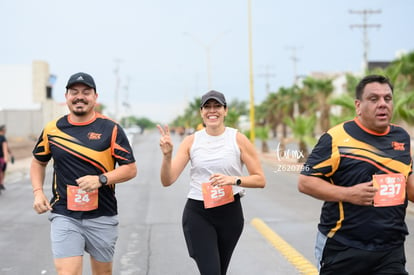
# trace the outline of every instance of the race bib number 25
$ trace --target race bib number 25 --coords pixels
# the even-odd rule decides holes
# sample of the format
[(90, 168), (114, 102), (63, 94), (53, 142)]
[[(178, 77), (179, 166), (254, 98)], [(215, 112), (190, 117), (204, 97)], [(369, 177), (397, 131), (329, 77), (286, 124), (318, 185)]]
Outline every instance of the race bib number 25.
[(204, 207), (206, 208), (210, 208), (220, 206), (234, 201), (234, 197), (233, 193), (232, 186), (228, 185), (222, 186), (220, 187), (211, 185), (210, 181), (205, 183), (202, 183), (202, 190), (204, 203)]
[(380, 207), (400, 205), (404, 203), (406, 194), (406, 180), (403, 174), (398, 173), (394, 174), (385, 174), (373, 175), (373, 183), (374, 187), (379, 188), (374, 198), (374, 206)]

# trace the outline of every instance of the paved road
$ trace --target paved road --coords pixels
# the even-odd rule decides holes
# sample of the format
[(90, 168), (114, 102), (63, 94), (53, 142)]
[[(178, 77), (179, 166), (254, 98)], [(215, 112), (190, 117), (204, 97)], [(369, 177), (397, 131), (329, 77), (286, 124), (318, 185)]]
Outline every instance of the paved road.
[[(117, 186), (117, 194), (119, 205), (120, 232), (114, 263), (114, 274), (129, 275), (187, 275), (198, 274), (195, 265), (187, 253), (181, 227), (181, 215), (188, 187), (188, 171), (185, 171), (178, 181), (172, 186), (167, 188), (162, 187), (159, 181), (159, 168), (161, 157), (158, 146), (158, 135), (154, 133), (148, 133), (135, 137), (134, 146), (139, 173), (137, 178)], [(269, 243), (261, 233), (250, 222), (256, 218), (263, 220), (269, 227), (313, 264), (313, 249), (315, 233), (321, 202), (299, 193), (296, 188), (297, 172), (274, 172), (280, 168), (275, 157), (269, 156), (263, 162), (268, 183), (265, 189), (248, 189), (247, 194), (242, 200), (245, 217), (245, 226), (243, 234), (234, 254), (229, 270), (228, 275), (249, 275), (300, 274), (297, 268)], [(31, 188), (27, 173), (26, 164), (22, 164), (23, 169), (8, 175), (8, 189), (0, 197), (1, 228), (0, 232), (0, 274), (25, 274), (55, 274), (50, 250), (49, 231), (49, 223), (46, 215), (37, 215), (32, 209), (32, 199)], [(409, 235), (407, 243), (408, 270), (414, 273), (414, 237)], [(410, 228), (414, 231), (414, 215), (411, 211), (406, 218)], [(89, 274), (89, 259), (85, 258), (85, 274)], [(296, 165), (287, 165), (292, 170), (296, 170)], [(50, 191), (50, 179), (45, 190)], [(175, 140), (178, 146), (179, 137)]]

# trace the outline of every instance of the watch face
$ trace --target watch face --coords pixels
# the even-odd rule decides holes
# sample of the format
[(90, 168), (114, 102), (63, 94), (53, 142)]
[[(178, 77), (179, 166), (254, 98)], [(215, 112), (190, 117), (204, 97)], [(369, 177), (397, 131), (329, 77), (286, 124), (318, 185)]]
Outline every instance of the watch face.
[(99, 177), (99, 180), (101, 184), (106, 185), (107, 183), (107, 177), (105, 175), (101, 174)]
[(240, 185), (241, 183), (241, 179), (237, 179), (236, 181), (236, 185)]

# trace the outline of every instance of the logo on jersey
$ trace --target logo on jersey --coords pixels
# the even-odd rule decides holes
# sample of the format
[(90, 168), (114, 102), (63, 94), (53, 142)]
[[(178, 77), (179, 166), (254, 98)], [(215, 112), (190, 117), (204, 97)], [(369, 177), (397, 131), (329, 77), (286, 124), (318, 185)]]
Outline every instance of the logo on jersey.
[(392, 144), (393, 149), (397, 151), (402, 151), (406, 150), (404, 148), (404, 143), (401, 143), (393, 141)]
[(100, 139), (102, 134), (100, 133), (89, 132), (88, 135), (88, 139), (91, 140), (98, 140)]

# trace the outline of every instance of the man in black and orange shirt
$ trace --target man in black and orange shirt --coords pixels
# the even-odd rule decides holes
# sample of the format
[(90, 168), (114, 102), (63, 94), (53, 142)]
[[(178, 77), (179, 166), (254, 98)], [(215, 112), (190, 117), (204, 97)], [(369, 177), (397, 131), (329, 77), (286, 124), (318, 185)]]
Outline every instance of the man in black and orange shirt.
[[(93, 78), (88, 74), (80, 72), (72, 75), (67, 83), (65, 97), (70, 113), (56, 120), (49, 122), (43, 130), (33, 151), (33, 159), (30, 172), (34, 196), (34, 202), (33, 206), (36, 212), (40, 214), (50, 210), (52, 248), (55, 266), (58, 274), (82, 274), (83, 252), (87, 251), (91, 256), (91, 266), (93, 274), (112, 274), (112, 262), (116, 241), (118, 236), (117, 201), (115, 195), (115, 184), (127, 181), (136, 176), (137, 170), (131, 146), (123, 130), (117, 123), (95, 111), (95, 105), (98, 96)], [(43, 185), (45, 178), (45, 171), (47, 164), (53, 158), (53, 170), (52, 197), (49, 201), (43, 191)]]
[(393, 87), (387, 78), (376, 74), (364, 77), (357, 86), (355, 104), (357, 116), (354, 120), (345, 122), (332, 128), (320, 138), (304, 166), (298, 184), (299, 191), (324, 201), (321, 213), (315, 252), (320, 269), (320, 274), (408, 274), (405, 268), (404, 240), (408, 232), (405, 220), (406, 208), (409, 200), (414, 201), (414, 177), (412, 173), (412, 165), (410, 137), (406, 131), (398, 126), (390, 123), (393, 110)]

